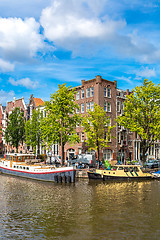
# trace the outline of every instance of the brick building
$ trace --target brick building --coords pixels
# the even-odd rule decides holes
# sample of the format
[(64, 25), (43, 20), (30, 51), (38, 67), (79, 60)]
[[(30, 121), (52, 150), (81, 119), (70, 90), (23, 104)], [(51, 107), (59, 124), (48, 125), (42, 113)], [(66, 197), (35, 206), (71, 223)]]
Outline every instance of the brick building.
[[(125, 99), (126, 94), (129, 94), (129, 91), (124, 91), (117, 89), (117, 81), (111, 81), (103, 79), (102, 77), (98, 75), (93, 79), (86, 81), (82, 79), (81, 85), (76, 87), (76, 101), (79, 105), (80, 109), (77, 113), (82, 114), (82, 116), (87, 113), (88, 108), (89, 109), (93, 110), (94, 102), (102, 107), (103, 107), (106, 112), (106, 115), (110, 118), (111, 126), (116, 125), (115, 120), (118, 114), (122, 114), (123, 108), (123, 103)], [(117, 152), (122, 158), (127, 153), (129, 157), (133, 155), (127, 151), (126, 151), (125, 147), (126, 132), (121, 130), (117, 127), (112, 129), (111, 135), (114, 136), (109, 143), (109, 147), (103, 149), (101, 153), (101, 158), (112, 160), (117, 160)], [(78, 143), (71, 147), (68, 143), (65, 146), (65, 153), (66, 157), (70, 158), (70, 155), (74, 155), (83, 153), (88, 152), (88, 148), (85, 143), (86, 135), (83, 130), (83, 126), (77, 126), (76, 132), (79, 136), (81, 140), (81, 143)], [(134, 151), (131, 148), (130, 151)], [(122, 138), (123, 142), (120, 141)], [(124, 141), (123, 139), (122, 135), (124, 137)]]
[(5, 126), (6, 128), (5, 123), (5, 111), (6, 107), (2, 106), (2, 104), (0, 104), (0, 154), (3, 154), (5, 150), (4, 143), (4, 138)]
[[(26, 105), (23, 97), (19, 99), (16, 99), (14, 96), (13, 101), (7, 102), (7, 105), (5, 111), (5, 118), (4, 120), (5, 128), (7, 127), (7, 123), (9, 119), (9, 116), (15, 108), (19, 108), (24, 114), (24, 117), (27, 121), (27, 105)], [(9, 153), (11, 152), (15, 152), (16, 150), (17, 149), (12, 146), (11, 146), (5, 142), (5, 140), (3, 140), (4, 142), (5, 148), (5, 152)], [(18, 152), (22, 153), (26, 153), (27, 151), (26, 145), (24, 143), (22, 147), (22, 145), (19, 146)]]

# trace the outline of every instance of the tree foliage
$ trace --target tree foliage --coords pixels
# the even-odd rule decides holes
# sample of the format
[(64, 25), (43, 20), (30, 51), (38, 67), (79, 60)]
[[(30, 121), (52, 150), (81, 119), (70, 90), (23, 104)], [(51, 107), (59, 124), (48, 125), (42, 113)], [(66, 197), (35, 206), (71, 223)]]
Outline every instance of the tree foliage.
[(110, 126), (110, 121), (109, 117), (106, 116), (106, 113), (103, 108), (96, 104), (94, 104), (94, 111), (89, 110), (88, 112), (83, 119), (82, 123), (84, 128), (84, 130), (87, 134), (87, 137), (86, 142), (89, 147), (90, 151), (92, 149), (97, 151), (98, 156), (98, 160), (99, 160), (99, 156), (100, 150), (101, 150), (105, 147), (108, 147), (108, 143), (111, 137), (111, 129), (114, 128)]
[(145, 161), (146, 159), (146, 154), (148, 150), (153, 144), (156, 140), (160, 139), (160, 84), (156, 85), (151, 81), (147, 81), (149, 80), (145, 79), (142, 86), (138, 86), (134, 89), (132, 93), (126, 97), (126, 101), (124, 103), (124, 115), (117, 118), (117, 122), (121, 125), (133, 132), (135, 132), (138, 134), (141, 141), (141, 146), (142, 160)]
[(25, 128), (24, 113), (20, 111), (20, 109), (19, 108), (15, 108), (12, 112), (9, 117), (8, 125), (5, 131), (5, 138), (6, 142), (15, 147), (18, 153), (18, 147), (20, 143), (24, 144), (23, 143), (25, 136)]
[(39, 152), (39, 150), (41, 141), (41, 137), (40, 122), (42, 118), (42, 115), (38, 109), (38, 111), (34, 110), (33, 111), (32, 118), (29, 119), (25, 124), (25, 141), (28, 146), (32, 146), (35, 154), (36, 152), (36, 145), (37, 147)]
[(61, 146), (61, 151), (62, 165), (64, 162), (64, 145), (68, 142), (75, 142), (79, 141), (79, 137), (77, 136), (75, 131), (76, 127), (76, 125), (80, 120), (80, 119), (79, 115), (75, 113), (76, 109), (80, 107), (75, 103), (75, 90), (70, 88), (65, 85), (67, 84), (61, 84), (63, 85), (59, 85), (58, 84), (59, 88), (55, 93), (51, 95), (50, 100), (45, 102), (45, 108), (47, 115), (42, 121), (41, 124), (41, 129), (43, 138), (47, 143), (50, 147), (53, 143), (59, 143)]

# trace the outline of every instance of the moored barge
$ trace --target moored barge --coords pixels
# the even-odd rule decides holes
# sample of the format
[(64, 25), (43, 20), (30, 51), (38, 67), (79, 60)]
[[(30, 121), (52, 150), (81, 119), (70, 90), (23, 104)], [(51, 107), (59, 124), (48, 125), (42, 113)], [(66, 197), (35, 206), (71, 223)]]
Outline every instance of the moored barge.
[(47, 165), (43, 163), (38, 162), (34, 155), (30, 154), (7, 154), (5, 157), (0, 160), (0, 172), (6, 174), (32, 179), (44, 181), (57, 182), (75, 182), (75, 171), (73, 167), (57, 167), (53, 165)]

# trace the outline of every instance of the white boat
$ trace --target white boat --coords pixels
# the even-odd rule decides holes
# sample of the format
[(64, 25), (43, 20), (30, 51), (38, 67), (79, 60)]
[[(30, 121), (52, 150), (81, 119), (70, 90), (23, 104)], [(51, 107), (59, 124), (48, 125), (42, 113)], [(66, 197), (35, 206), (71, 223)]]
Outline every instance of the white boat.
[(58, 182), (75, 182), (75, 171), (73, 167), (57, 167), (53, 165), (47, 165), (38, 161), (32, 154), (7, 154), (5, 157), (0, 160), (0, 172), (6, 174), (22, 177), (27, 178), (45, 181)]
[(153, 174), (152, 175), (156, 178), (160, 178), (160, 170), (156, 172), (151, 173)]

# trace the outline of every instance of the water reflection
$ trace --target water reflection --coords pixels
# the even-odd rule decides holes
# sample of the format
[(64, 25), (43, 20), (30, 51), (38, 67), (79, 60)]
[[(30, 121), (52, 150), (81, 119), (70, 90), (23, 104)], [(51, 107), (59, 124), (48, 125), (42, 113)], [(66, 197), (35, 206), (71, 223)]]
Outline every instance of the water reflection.
[(159, 229), (160, 223), (160, 181), (131, 182), (111, 183), (103, 182), (89, 182), (87, 179), (78, 181), (74, 184), (63, 184), (45, 183), (0, 175), (0, 229), (1, 239), (77, 239), (90, 239), (88, 240), (101, 239), (156, 239), (160, 238), (160, 233)]

